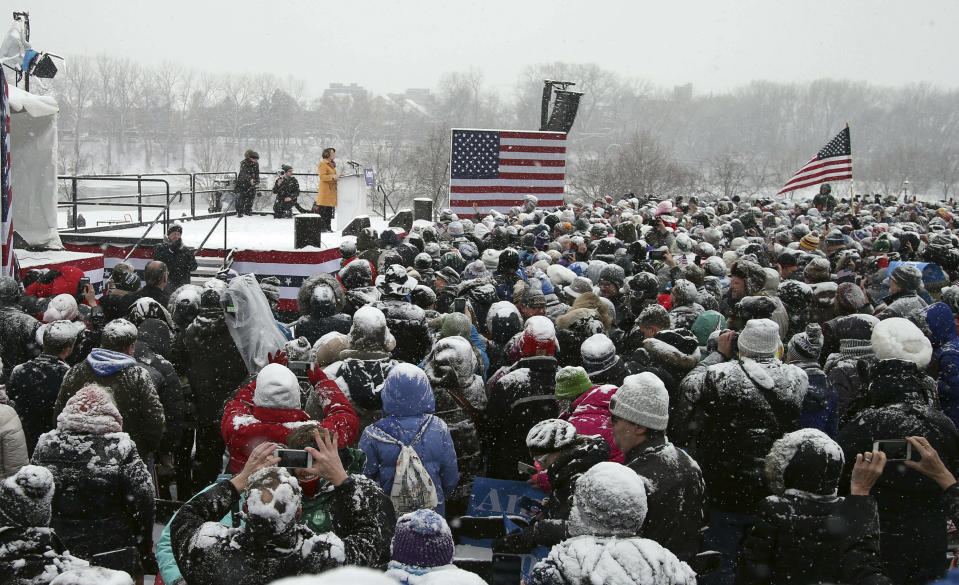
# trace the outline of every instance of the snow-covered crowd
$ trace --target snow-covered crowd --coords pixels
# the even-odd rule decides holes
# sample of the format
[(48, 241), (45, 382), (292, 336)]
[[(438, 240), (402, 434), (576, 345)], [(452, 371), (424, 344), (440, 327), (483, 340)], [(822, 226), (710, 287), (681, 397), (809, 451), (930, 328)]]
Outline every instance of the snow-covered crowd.
[[(463, 536), (493, 537), (494, 561), (548, 547), (524, 582), (536, 585), (815, 584), (919, 585), (946, 578), (959, 511), (959, 286), (959, 219), (949, 205), (867, 198), (838, 199), (824, 188), (812, 202), (607, 197), (544, 211), (531, 195), (522, 207), (465, 220), (444, 209), (436, 223), (417, 221), (409, 233), (368, 229), (342, 243), (339, 273), (308, 276), (297, 291), (298, 318), (289, 323), (277, 310), (283, 284), (275, 277), (244, 275), (176, 286), (165, 263), (151, 262), (140, 276), (126, 262), (114, 266), (103, 297), (79, 283), (78, 269), (35, 271), (0, 279), (0, 354), (5, 392), (0, 395), (0, 584), (128, 583), (154, 574), (167, 585), (336, 583), (473, 584), (505, 581), (492, 570), (481, 576), (458, 567), (454, 545)], [(508, 533), (470, 535), (467, 511), (474, 480), (480, 478), (526, 481), (549, 495), (532, 521)], [(155, 540), (158, 500), (183, 502)]]

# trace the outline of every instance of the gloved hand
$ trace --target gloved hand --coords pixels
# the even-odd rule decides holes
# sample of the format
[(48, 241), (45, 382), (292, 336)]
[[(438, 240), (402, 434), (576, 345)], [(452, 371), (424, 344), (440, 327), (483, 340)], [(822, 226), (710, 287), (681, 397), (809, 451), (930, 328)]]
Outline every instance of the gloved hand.
[(277, 363), (286, 366), (289, 360), (286, 352), (282, 350), (278, 350), (275, 354), (268, 353), (268, 362), (272, 364), (273, 363)]
[(315, 387), (319, 382), (323, 381), (327, 381), (329, 379), (321, 367), (317, 363), (313, 363), (309, 368), (307, 373), (310, 384)]
[(529, 529), (525, 530), (518, 529), (504, 536), (494, 539), (492, 543), (492, 549), (494, 553), (519, 554), (529, 553), (536, 546), (532, 536), (532, 530)]

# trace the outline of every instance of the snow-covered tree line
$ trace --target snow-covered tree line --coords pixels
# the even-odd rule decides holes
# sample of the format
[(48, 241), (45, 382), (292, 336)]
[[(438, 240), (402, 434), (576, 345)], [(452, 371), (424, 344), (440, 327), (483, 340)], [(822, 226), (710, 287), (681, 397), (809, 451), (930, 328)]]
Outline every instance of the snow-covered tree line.
[[(683, 97), (646, 81), (621, 76), (594, 64), (553, 63), (529, 66), (510, 92), (494, 91), (476, 69), (446, 73), (428, 95), (359, 93), (319, 97), (307, 95), (305, 80), (268, 74), (217, 74), (191, 70), (178, 65), (146, 66), (126, 59), (101, 55), (68, 59), (57, 78), (40, 89), (56, 96), (60, 104), (60, 161), (62, 173), (232, 171), (246, 147), (259, 150), (264, 171), (290, 162), (300, 172), (314, 172), (322, 148), (334, 144), (341, 156), (376, 167), (380, 184), (395, 202), (423, 196), (445, 197), (451, 127), (538, 129), (542, 79), (572, 79), (585, 94), (570, 139), (568, 180), (571, 192), (587, 196), (627, 192), (716, 196), (773, 192), (848, 120), (852, 125), (856, 192), (899, 193), (904, 180), (910, 180), (910, 192), (949, 197), (959, 185), (959, 90), (920, 85), (891, 88), (844, 80), (825, 80), (792, 84), (756, 81), (727, 93)], [(318, 86), (344, 79), (310, 80)]]

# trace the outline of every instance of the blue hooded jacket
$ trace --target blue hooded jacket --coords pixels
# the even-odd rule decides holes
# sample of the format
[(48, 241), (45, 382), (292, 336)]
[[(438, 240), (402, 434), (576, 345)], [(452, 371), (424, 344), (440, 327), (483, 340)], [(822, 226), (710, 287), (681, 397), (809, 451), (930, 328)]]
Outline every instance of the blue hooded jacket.
[(931, 334), (930, 339), (932, 345), (934, 358), (938, 365), (938, 377), (937, 382), (940, 404), (944, 414), (959, 427), (959, 337), (957, 333), (955, 317), (948, 305), (942, 302), (938, 302), (933, 304), (926, 309), (926, 320)]
[(136, 365), (135, 359), (127, 354), (101, 348), (94, 348), (88, 356), (86, 360), (94, 373), (99, 376), (109, 376), (126, 368)]
[[(381, 393), (385, 417), (372, 425), (406, 445), (410, 444), (435, 408), (434, 394), (425, 372), (412, 364), (398, 363), (392, 368), (385, 381)], [(445, 494), (452, 492), (459, 480), (459, 475), (453, 442), (446, 423), (433, 416), (423, 436), (413, 447), (430, 475), (436, 487), (439, 504), (437, 512), (445, 515)], [(359, 448), (368, 456), (364, 474), (378, 483), (387, 494), (391, 493), (400, 450), (399, 446), (377, 440), (366, 430), (359, 441)]]

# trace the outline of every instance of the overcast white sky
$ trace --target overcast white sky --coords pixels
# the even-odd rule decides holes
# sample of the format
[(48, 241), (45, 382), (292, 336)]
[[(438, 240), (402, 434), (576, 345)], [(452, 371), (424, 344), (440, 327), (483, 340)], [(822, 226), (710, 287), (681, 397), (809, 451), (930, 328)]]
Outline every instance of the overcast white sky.
[(320, 90), (330, 82), (357, 82), (379, 93), (414, 87), (434, 87), (442, 72), (478, 66), (491, 88), (511, 88), (526, 65), (554, 61), (595, 62), (608, 69), (663, 85), (692, 82), (697, 93), (725, 90), (754, 79), (802, 81), (823, 77), (848, 78), (886, 85), (926, 81), (949, 87), (957, 86), (959, 46), (959, 0), (835, 0), (830, 2), (763, 0), (568, 1), (486, 0), (480, 2), (419, 0), (322, 2), (311, 0), (266, 1), (234, 0), (134, 0), (112, 1), (88, 0), (3, 0), (5, 19), (15, 10), (30, 10), (33, 47), (59, 54), (117, 53), (146, 63), (179, 62), (201, 70), (263, 72), (297, 76), (309, 81), (311, 89)]

